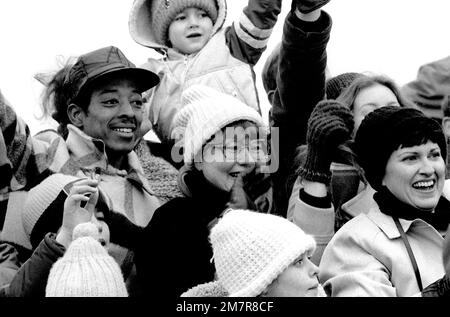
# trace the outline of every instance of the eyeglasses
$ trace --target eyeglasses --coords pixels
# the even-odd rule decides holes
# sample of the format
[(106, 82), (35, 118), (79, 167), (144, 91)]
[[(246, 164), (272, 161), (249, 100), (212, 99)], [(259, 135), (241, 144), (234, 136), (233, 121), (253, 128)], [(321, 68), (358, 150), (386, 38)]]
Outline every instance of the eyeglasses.
[(261, 139), (256, 139), (243, 142), (215, 143), (209, 143), (204, 149), (203, 156), (214, 157), (219, 161), (224, 159), (228, 162), (231, 162), (240, 160), (243, 158), (249, 161), (254, 161), (256, 162), (265, 159), (267, 155), (264, 149), (266, 149), (265, 145), (265, 141)]

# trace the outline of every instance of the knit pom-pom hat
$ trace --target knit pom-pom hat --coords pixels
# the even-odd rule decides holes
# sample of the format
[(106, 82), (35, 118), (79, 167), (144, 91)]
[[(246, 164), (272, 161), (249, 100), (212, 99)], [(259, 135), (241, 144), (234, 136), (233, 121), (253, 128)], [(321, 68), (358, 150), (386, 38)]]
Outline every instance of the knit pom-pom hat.
[(228, 297), (228, 293), (224, 287), (217, 281), (212, 281), (214, 282), (209, 282), (201, 284), (191, 288), (185, 292), (180, 295), (180, 297)]
[(155, 33), (157, 42), (163, 45), (168, 45), (168, 30), (170, 25), (176, 16), (178, 14), (187, 8), (192, 7), (200, 8), (206, 12), (214, 24), (217, 18), (217, 6), (215, 0), (153, 0), (151, 6), (151, 13), (152, 27)]
[(357, 156), (357, 161), (364, 171), (367, 180), (373, 189), (379, 191), (382, 187), (382, 181), (385, 174), (387, 162), (393, 152), (401, 147), (409, 147), (423, 144), (427, 141), (431, 141), (439, 145), (442, 157), (446, 160), (447, 152), (445, 137), (442, 129), (439, 123), (433, 119), (428, 117), (421, 111), (416, 109), (391, 106), (387, 106), (375, 110), (368, 114), (363, 120), (356, 133), (354, 145), (354, 149)]
[(128, 296), (123, 276), (118, 265), (97, 240), (98, 238), (98, 228), (92, 223), (82, 223), (75, 227), (73, 233), (73, 240), (63, 257), (58, 260), (51, 268), (46, 288), (46, 297), (126, 297)]
[(221, 220), (211, 229), (210, 239), (213, 248), (214, 260), (219, 283), (228, 291), (230, 297), (254, 297), (259, 295), (289, 266), (305, 252), (313, 252), (316, 245), (314, 239), (302, 231), (298, 226), (284, 218), (275, 215), (259, 213), (246, 210), (231, 210), (225, 214)]
[(266, 126), (260, 114), (255, 110), (232, 96), (203, 85), (193, 85), (183, 92), (182, 99), (183, 108), (175, 115), (172, 127), (172, 138), (176, 140), (182, 140), (184, 152), (184, 163), (188, 165), (193, 162), (196, 154), (201, 150), (203, 145), (216, 133), (225, 127), (237, 121), (249, 121), (254, 123), (259, 128), (266, 129)]
[[(225, 6), (222, 0), (139, 0), (135, 0), (130, 12), (129, 23), (129, 28), (132, 38), (142, 45), (149, 45), (151, 36), (157, 44), (164, 46), (168, 46), (168, 29), (177, 14), (190, 7), (195, 7), (204, 10), (211, 19), (214, 25), (218, 19), (219, 13), (219, 6)], [(224, 20), (225, 16), (221, 16), (219, 20)], [(226, 14), (223, 11), (222, 15)], [(214, 31), (217, 29), (215, 26)], [(225, 11), (224, 7), (222, 10)]]

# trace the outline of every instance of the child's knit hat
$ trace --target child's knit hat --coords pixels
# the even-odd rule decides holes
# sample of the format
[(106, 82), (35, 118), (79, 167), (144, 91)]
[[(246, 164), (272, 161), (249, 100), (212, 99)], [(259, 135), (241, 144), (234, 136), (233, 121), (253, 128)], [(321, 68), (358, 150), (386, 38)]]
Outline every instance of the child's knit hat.
[(312, 253), (315, 249), (316, 244), (313, 238), (305, 233), (295, 224), (280, 216), (255, 212), (247, 210), (231, 210), (225, 214), (211, 230), (210, 238), (213, 248), (214, 260), (219, 283), (228, 291), (230, 297), (254, 297), (259, 295), (289, 266), (306, 251)]
[(217, 20), (219, 8), (219, 4), (217, 0), (135, 0), (130, 13), (129, 25), (131, 36), (142, 45), (149, 44), (147, 37), (144, 32), (153, 34), (155, 42), (166, 47), (168, 43), (168, 29), (175, 16), (187, 8), (192, 7), (196, 7), (205, 11), (211, 19), (214, 25)]
[(217, 8), (215, 0), (153, 0), (151, 9), (152, 19), (152, 24), (156, 37), (157, 42), (166, 46), (168, 42), (168, 29), (177, 14), (190, 7), (194, 7), (199, 8), (205, 11), (211, 19), (214, 25), (217, 18)]
[(176, 140), (183, 139), (184, 159), (184, 164), (191, 164), (194, 160), (196, 154), (201, 150), (203, 145), (216, 133), (225, 127), (237, 121), (249, 121), (254, 123), (258, 127), (266, 128), (265, 124), (260, 114), (255, 110), (232, 96), (203, 85), (193, 85), (183, 92), (182, 99), (183, 108), (175, 115), (172, 126), (172, 138)]
[(92, 223), (88, 222), (77, 225), (74, 229), (73, 234), (73, 240), (63, 257), (58, 260), (51, 268), (46, 288), (46, 297), (126, 297), (128, 296), (124, 280), (119, 266), (102, 245), (98, 241), (98, 228)]

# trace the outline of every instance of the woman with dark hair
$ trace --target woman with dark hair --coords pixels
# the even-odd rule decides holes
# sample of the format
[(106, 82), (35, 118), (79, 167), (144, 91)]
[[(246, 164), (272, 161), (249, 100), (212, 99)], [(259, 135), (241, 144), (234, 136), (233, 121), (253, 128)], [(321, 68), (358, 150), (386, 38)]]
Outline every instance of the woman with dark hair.
[(288, 206), (287, 217), (301, 226), (306, 232), (315, 236), (318, 243), (318, 250), (315, 254), (314, 263), (319, 264), (321, 252), (336, 231), (349, 220), (368, 208), (374, 190), (365, 180), (358, 165), (354, 163), (352, 152), (349, 147), (353, 141), (354, 136), (364, 116), (376, 109), (388, 106), (395, 106), (401, 108), (414, 107), (403, 98), (394, 82), (386, 76), (370, 76), (361, 74), (354, 79), (350, 86), (344, 89), (336, 100), (326, 100), (328, 106), (318, 105), (311, 115), (308, 122), (308, 136), (307, 144), (298, 148), (295, 166), (293, 187)]
[(334, 236), (324, 251), (320, 265), (319, 278), (328, 294), (332, 296), (410, 296), (419, 294), (426, 287), (441, 278), (445, 274), (442, 259), (443, 237), (450, 222), (450, 202), (442, 195), (444, 186), (446, 147), (445, 137), (439, 124), (432, 119), (428, 118), (419, 110), (389, 106), (377, 109), (366, 116), (356, 133), (353, 149), (369, 183), (376, 192), (368, 210), (362, 210), (361, 214), (347, 222)]

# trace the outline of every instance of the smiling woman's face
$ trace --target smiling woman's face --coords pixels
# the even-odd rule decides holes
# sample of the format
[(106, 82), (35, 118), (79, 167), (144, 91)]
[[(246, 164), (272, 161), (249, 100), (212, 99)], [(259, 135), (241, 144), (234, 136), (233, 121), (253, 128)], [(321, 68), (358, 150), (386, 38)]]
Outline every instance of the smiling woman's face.
[(259, 134), (258, 129), (252, 122), (246, 122), (241, 124), (232, 125), (217, 133), (212, 140), (203, 146), (201, 156), (201, 160), (195, 163), (196, 169), (202, 172), (206, 180), (215, 187), (223, 191), (229, 192), (234, 184), (239, 175), (245, 176), (254, 170), (260, 155), (258, 151), (259, 141), (258, 136)]
[(382, 184), (388, 188), (391, 193), (403, 202), (422, 210), (433, 210), (437, 204), (443, 191), (445, 176), (445, 162), (442, 156), (438, 144), (428, 141), (427, 143), (420, 145), (409, 147), (400, 148), (392, 153), (387, 163), (385, 173)]
[(140, 135), (139, 132), (143, 117), (143, 103), (142, 98), (134, 82), (128, 79), (117, 78), (112, 80), (107, 83), (100, 83), (92, 92), (90, 102), (87, 111), (81, 113), (81, 119), (82, 123), (81, 130), (88, 135), (94, 138), (101, 139), (105, 144), (107, 152), (116, 154), (126, 154), (132, 151)]

